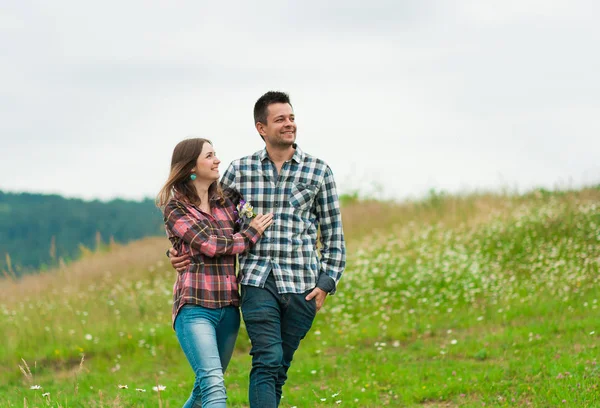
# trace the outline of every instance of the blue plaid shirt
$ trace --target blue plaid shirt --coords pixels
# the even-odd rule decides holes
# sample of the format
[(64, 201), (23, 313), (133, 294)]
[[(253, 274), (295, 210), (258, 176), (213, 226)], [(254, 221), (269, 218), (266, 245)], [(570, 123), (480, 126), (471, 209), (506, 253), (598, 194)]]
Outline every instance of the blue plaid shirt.
[[(232, 162), (221, 180), (222, 185), (237, 190), (254, 208), (255, 213), (274, 213), (274, 222), (264, 233), (262, 239), (248, 252), (240, 255), (241, 284), (259, 287), (263, 287), (268, 276), (272, 270), (279, 293), (301, 293), (314, 288), (323, 278), (338, 285), (345, 266), (345, 246), (340, 208), (332, 171), (326, 163), (305, 153), (297, 145), (293, 157), (284, 163), (279, 174), (265, 149)], [(321, 247), (317, 252), (317, 231), (320, 226)]]

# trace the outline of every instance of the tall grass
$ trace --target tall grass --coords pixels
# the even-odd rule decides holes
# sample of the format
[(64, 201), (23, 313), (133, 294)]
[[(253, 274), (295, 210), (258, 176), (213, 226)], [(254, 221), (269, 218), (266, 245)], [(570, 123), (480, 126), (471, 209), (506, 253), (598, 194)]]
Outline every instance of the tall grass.
[[(283, 407), (345, 406), (350, 407), (413, 406), (600, 406), (597, 359), (600, 246), (600, 189), (563, 192), (536, 191), (524, 196), (484, 194), (465, 196), (432, 195), (426, 200), (397, 204), (356, 199), (342, 209), (349, 250), (348, 266), (336, 295), (329, 298), (296, 355), (284, 392)], [(0, 331), (5, 339), (0, 348), (0, 407), (27, 406), (84, 407), (180, 407), (191, 389), (193, 377), (170, 326), (171, 287), (175, 276), (164, 255), (168, 240), (155, 237), (112, 249), (106, 253), (89, 253), (84, 259), (40, 275), (0, 282)], [(230, 407), (246, 407), (250, 361), (248, 337), (242, 329), (226, 379)]]

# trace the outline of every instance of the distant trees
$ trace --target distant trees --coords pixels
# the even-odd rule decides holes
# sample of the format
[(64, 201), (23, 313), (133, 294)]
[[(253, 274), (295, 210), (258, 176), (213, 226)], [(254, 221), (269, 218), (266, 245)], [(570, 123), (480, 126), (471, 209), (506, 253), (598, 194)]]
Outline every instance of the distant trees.
[(111, 240), (118, 243), (124, 243), (147, 236), (164, 234), (162, 215), (150, 198), (139, 202), (118, 199), (108, 202), (68, 199), (58, 195), (49, 195), (22, 193), (7, 193), (0, 191), (0, 270), (12, 273), (17, 276), (37, 270), (57, 265), (60, 260), (67, 261), (78, 257), (81, 252), (81, 246), (94, 249), (103, 244), (108, 244)]

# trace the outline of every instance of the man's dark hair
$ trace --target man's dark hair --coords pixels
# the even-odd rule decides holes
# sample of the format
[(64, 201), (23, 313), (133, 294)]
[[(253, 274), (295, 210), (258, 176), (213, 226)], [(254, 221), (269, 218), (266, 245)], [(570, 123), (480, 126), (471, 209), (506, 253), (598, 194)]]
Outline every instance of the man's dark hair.
[(254, 118), (255, 124), (259, 122), (263, 124), (267, 124), (268, 106), (275, 103), (286, 103), (291, 105), (289, 95), (283, 92), (275, 91), (269, 91), (259, 98), (255, 104), (254, 109)]

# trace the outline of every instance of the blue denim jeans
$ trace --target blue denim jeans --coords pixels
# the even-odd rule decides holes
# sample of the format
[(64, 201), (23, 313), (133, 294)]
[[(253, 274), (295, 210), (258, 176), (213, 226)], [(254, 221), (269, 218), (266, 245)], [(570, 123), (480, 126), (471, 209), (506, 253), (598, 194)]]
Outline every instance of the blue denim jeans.
[(223, 376), (233, 352), (240, 324), (239, 308), (232, 306), (216, 309), (211, 309), (195, 305), (184, 305), (180, 310), (175, 321), (175, 329), (178, 340), (195, 374), (195, 382), (191, 395), (184, 405), (183, 408), (207, 408), (211, 407), (226, 408), (226, 393)]
[(314, 298), (310, 301), (306, 301), (305, 297), (310, 291), (300, 294), (278, 294), (272, 273), (270, 274), (265, 284), (264, 288), (242, 285), (242, 312), (251, 343), (252, 368), (250, 373), (249, 400), (251, 408), (274, 408), (279, 406), (282, 393), (282, 388), (287, 378), (287, 372), (300, 342), (309, 331), (316, 314), (316, 302)]

